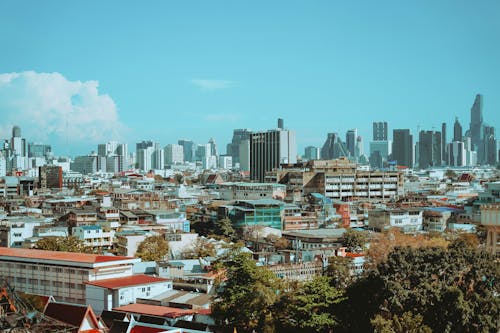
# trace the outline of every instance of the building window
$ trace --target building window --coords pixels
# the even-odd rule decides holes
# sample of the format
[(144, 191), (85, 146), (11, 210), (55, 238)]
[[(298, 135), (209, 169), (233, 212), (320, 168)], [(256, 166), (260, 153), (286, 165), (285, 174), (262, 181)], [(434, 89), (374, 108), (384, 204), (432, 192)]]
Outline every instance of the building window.
[(14, 233), (13, 236), (16, 237), (20, 237), (23, 235), (20, 233)]

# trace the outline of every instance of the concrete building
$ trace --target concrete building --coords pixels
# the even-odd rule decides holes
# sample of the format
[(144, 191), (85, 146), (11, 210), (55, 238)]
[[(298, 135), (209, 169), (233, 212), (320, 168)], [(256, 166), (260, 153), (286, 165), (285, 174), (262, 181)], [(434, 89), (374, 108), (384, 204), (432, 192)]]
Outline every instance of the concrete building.
[(184, 147), (180, 145), (176, 144), (167, 144), (164, 149), (165, 165), (182, 164), (184, 161)]
[(131, 276), (133, 264), (140, 261), (140, 259), (118, 256), (104, 256), (100, 255), (26, 249), (17, 249), (0, 247), (0, 275), (7, 279), (10, 285), (18, 291), (34, 294), (45, 295), (52, 295), (57, 301), (80, 304), (87, 304), (86, 293), (86, 283), (92, 281)]
[(63, 186), (63, 174), (62, 167), (58, 166), (50, 165), (47, 165), (39, 167), (39, 174), (38, 178), (40, 188), (45, 189), (49, 189), (56, 188), (61, 189)]
[(386, 167), (393, 148), (391, 141), (386, 140), (382, 141), (378, 141), (370, 142), (370, 157), (369, 159), (371, 167), (378, 169)]
[(497, 258), (500, 253), (500, 203), (493, 203), (481, 205), (481, 224), (485, 226), (487, 230), (486, 250), (491, 253), (497, 256)]
[(234, 226), (240, 228), (258, 226), (269, 227), (281, 230), (282, 228), (282, 212), (284, 208), (284, 203), (281, 201), (270, 199), (262, 199), (258, 200), (243, 200), (237, 201), (230, 205), (219, 206), (219, 217), (221, 218), (228, 217), (232, 222)]
[(317, 147), (312, 146), (308, 146), (305, 148), (304, 159), (309, 160), (316, 160), (320, 158), (320, 149)]
[(394, 227), (400, 228), (404, 232), (416, 232), (422, 230), (423, 216), (423, 211), (415, 209), (375, 209), (368, 212), (369, 227), (378, 231), (382, 231)]
[(195, 161), (195, 145), (193, 141), (192, 140), (184, 139), (180, 139), (177, 144), (183, 147), (184, 159), (184, 161), (188, 162), (192, 162)]
[(340, 138), (337, 133), (328, 133), (327, 139), (321, 149), (320, 156), (321, 154), (321, 159), (325, 160), (336, 159), (342, 157), (348, 157), (349, 153), (345, 144)]
[(284, 200), (286, 193), (286, 185), (270, 183), (260, 183), (238, 182), (227, 182), (219, 185), (220, 198), (223, 200), (250, 200), (269, 199)]
[(250, 178), (261, 182), (264, 181), (265, 172), (278, 168), (284, 164), (294, 164), (297, 160), (297, 151), (294, 131), (278, 129), (279, 130), (270, 130), (262, 132), (256, 132), (251, 134), (250, 139)]
[(447, 161), (448, 165), (453, 166), (465, 166), (466, 164), (466, 153), (464, 145), (464, 143), (459, 141), (455, 141), (448, 144), (447, 155), (448, 153)]
[(442, 154), (441, 156), (442, 148), (442, 138), (440, 132), (430, 131), (421, 131), (419, 134), (419, 167), (422, 169), (439, 166), (442, 164)]
[(113, 246), (114, 232), (112, 229), (107, 230), (99, 225), (90, 225), (86, 226), (73, 227), (72, 231), (72, 235), (85, 242), (85, 245), (90, 247), (96, 250), (102, 250), (109, 249)]
[(247, 129), (235, 129), (233, 130), (233, 134), (232, 141), (227, 146), (226, 154), (232, 156), (232, 160), (234, 164), (241, 163), (240, 158), (240, 144), (244, 141), (249, 141), (250, 137), (251, 131)]
[(220, 155), (219, 157), (218, 164), (219, 168), (226, 170), (229, 170), (233, 168), (233, 165), (232, 156), (228, 155)]
[(387, 141), (388, 139), (388, 127), (387, 122), (373, 122), (373, 141)]

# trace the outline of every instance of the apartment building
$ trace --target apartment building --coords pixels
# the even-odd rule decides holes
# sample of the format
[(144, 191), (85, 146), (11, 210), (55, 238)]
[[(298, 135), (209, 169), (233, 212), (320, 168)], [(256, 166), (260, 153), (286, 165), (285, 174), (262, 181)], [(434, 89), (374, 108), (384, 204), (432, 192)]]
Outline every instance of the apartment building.
[(394, 227), (400, 228), (404, 232), (414, 232), (422, 230), (423, 218), (423, 211), (416, 209), (376, 209), (368, 211), (369, 227), (374, 229), (380, 231)]
[(52, 295), (57, 301), (80, 304), (86, 304), (86, 282), (131, 276), (133, 272), (133, 264), (141, 260), (136, 258), (119, 256), (106, 256), (90, 254), (49, 251), (29, 249), (20, 249), (0, 247), (0, 276), (6, 279), (16, 290), (29, 293), (44, 295)]

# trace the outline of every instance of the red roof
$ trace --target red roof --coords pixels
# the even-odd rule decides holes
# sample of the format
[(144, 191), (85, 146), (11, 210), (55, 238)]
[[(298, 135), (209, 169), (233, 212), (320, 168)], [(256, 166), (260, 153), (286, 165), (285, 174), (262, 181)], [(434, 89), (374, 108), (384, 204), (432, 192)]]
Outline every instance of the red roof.
[(168, 329), (164, 328), (157, 328), (139, 325), (135, 325), (130, 331), (130, 333), (155, 333), (164, 332)]
[(142, 274), (137, 274), (139, 275), (134, 275), (120, 278), (116, 278), (106, 279), (94, 281), (89, 281), (85, 283), (91, 285), (92, 285), (104, 288), (111, 289), (118, 289), (124, 287), (139, 285), (155, 283), (170, 281), (169, 279), (154, 277)]
[(345, 256), (351, 258), (360, 257), (364, 257), (365, 255), (361, 253), (356, 253), (346, 252)]
[(26, 249), (12, 248), (0, 247), (0, 257), (3, 256), (15, 257), (32, 259), (45, 260), (64, 261), (86, 263), (99, 263), (135, 259), (134, 257), (114, 256), (106, 256), (100, 255), (79, 253), (56, 251), (51, 251), (32, 249)]
[(155, 316), (159, 317), (176, 318), (196, 313), (196, 310), (189, 310), (163, 306), (144, 304), (130, 304), (116, 308), (113, 308), (114, 311), (118, 311), (139, 314)]

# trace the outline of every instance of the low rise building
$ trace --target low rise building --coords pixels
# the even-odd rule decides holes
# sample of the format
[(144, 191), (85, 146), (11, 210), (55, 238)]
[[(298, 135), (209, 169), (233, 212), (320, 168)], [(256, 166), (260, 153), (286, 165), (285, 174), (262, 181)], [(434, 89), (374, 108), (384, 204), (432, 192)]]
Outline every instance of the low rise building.
[(286, 185), (269, 183), (260, 183), (238, 182), (227, 182), (219, 185), (220, 198), (223, 200), (249, 200), (270, 199), (283, 200), (286, 195)]
[(500, 239), (499, 235), (500, 231), (500, 203), (492, 203), (490, 204), (485, 204), (481, 206), (481, 224), (485, 226), (487, 230), (487, 234), (486, 247), (487, 251), (497, 256), (500, 254)]
[(395, 227), (400, 228), (404, 232), (416, 232), (422, 230), (423, 212), (417, 209), (376, 209), (368, 211), (369, 227), (377, 231), (381, 231)]

